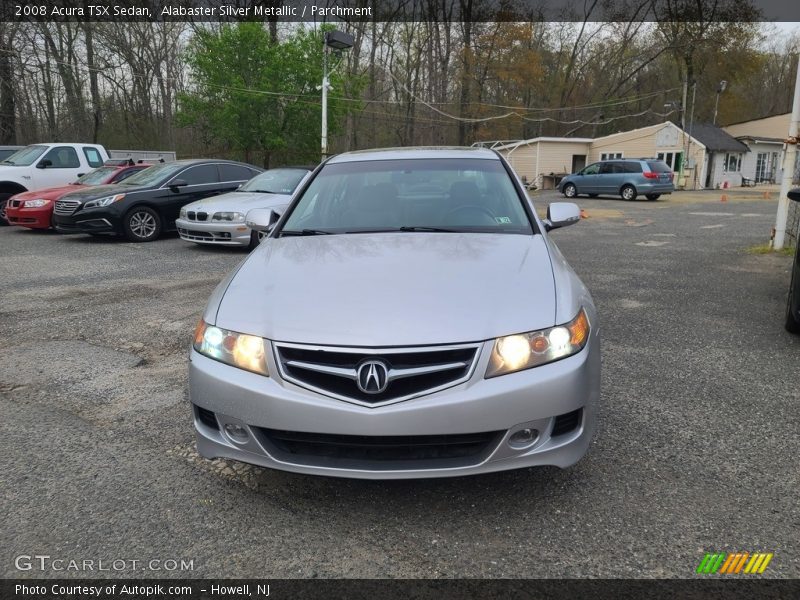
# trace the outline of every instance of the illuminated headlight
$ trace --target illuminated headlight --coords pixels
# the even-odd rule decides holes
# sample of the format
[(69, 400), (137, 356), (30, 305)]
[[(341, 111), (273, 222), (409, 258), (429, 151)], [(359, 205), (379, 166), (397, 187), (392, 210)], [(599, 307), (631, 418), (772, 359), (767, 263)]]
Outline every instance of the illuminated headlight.
[(117, 195), (108, 196), (93, 200), (89, 201), (83, 205), (83, 209), (87, 208), (104, 207), (116, 202), (123, 200), (125, 198), (125, 194), (115, 194)]
[(267, 376), (268, 372), (266, 364), (265, 340), (260, 337), (230, 331), (209, 325), (201, 319), (195, 331), (193, 346), (196, 351), (211, 358), (232, 366)]
[(182, 207), (179, 214), (180, 218), (185, 219), (187, 218), (187, 209), (184, 207)]
[(241, 213), (237, 212), (218, 212), (213, 214), (212, 219), (214, 221), (241, 222), (245, 222), (245, 215)]
[(32, 200), (26, 200), (23, 204), (23, 208), (33, 208), (42, 207), (48, 204), (49, 201), (44, 199), (34, 199)]
[(539, 366), (574, 354), (583, 349), (589, 337), (590, 325), (583, 307), (574, 319), (566, 324), (543, 330), (508, 336), (496, 339), (485, 377), (489, 378)]

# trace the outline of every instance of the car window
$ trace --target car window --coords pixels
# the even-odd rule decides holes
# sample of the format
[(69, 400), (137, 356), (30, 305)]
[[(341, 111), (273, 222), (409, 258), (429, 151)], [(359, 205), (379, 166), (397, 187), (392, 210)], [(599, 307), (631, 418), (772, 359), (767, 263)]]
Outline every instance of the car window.
[(100, 167), (89, 172), (79, 178), (75, 183), (86, 185), (97, 185), (106, 182), (116, 170), (114, 167)]
[(600, 173), (600, 163), (594, 163), (594, 164), (587, 166), (580, 172), (584, 175), (592, 175)]
[(124, 185), (137, 186), (147, 186), (161, 184), (170, 178), (176, 173), (185, 167), (184, 164), (172, 162), (174, 163), (162, 163), (147, 167), (124, 181)]
[(87, 160), (88, 164), (92, 167), (98, 167), (103, 165), (103, 160), (100, 153), (97, 148), (91, 147), (84, 147), (83, 152)]
[(358, 233), (372, 231), (395, 231), (404, 228), (438, 228), (450, 231), (469, 231), (507, 233), (532, 233), (532, 228), (521, 199), (510, 177), (500, 161), (479, 159), (462, 160), (450, 159), (419, 160), (405, 159), (338, 163), (326, 164), (305, 190), (287, 219), (282, 231), (322, 230), (333, 233)]
[(187, 185), (199, 185), (219, 182), (219, 175), (217, 169), (217, 165), (213, 164), (202, 164), (193, 166), (178, 174), (176, 178), (184, 180)]
[(624, 163), (624, 169), (626, 173), (642, 173), (643, 169), (641, 163), (634, 161), (631, 161)]
[(292, 194), (300, 182), (309, 171), (302, 169), (271, 169), (260, 174), (253, 178), (242, 186), (239, 190), (249, 192), (260, 192), (280, 194)]
[(600, 166), (599, 174), (610, 174), (616, 171), (614, 171), (613, 163), (607, 162), (603, 162)]
[(671, 172), (670, 168), (665, 162), (656, 160), (657, 161), (649, 161), (647, 162), (649, 169), (653, 172), (662, 173), (667, 172)]
[(218, 164), (220, 181), (225, 182), (247, 181), (253, 177), (254, 173), (252, 169), (240, 165), (224, 164)]
[(66, 146), (55, 147), (45, 154), (42, 160), (47, 160), (51, 161), (51, 165), (46, 168), (80, 168), (80, 162), (77, 153), (74, 148)]
[(118, 183), (123, 181), (129, 178), (143, 170), (148, 167), (136, 167), (120, 171), (113, 179), (113, 183)]
[(47, 150), (47, 146), (32, 145), (23, 148), (17, 151), (3, 161), (2, 163), (17, 166), (29, 166), (43, 154)]

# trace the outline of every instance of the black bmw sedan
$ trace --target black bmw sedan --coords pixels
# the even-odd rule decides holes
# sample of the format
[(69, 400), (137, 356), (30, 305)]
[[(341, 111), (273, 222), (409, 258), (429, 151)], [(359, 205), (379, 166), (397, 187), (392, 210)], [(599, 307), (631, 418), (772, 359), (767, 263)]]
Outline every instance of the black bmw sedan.
[(175, 229), (175, 221), (183, 205), (233, 190), (263, 170), (248, 164), (223, 160), (204, 159), (200, 160), (181, 160), (152, 166), (118, 184), (98, 186), (76, 191), (64, 196), (55, 203), (53, 218), (54, 227), (61, 233), (122, 234), (131, 242), (148, 242), (157, 239), (162, 231)]

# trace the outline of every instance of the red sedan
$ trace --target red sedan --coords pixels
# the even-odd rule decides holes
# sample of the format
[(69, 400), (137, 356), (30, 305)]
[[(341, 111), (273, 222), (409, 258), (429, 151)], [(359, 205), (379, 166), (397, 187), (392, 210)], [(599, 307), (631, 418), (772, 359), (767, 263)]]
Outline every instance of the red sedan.
[(6, 207), (6, 217), (9, 224), (36, 229), (47, 229), (51, 227), (51, 218), (55, 201), (69, 193), (88, 186), (117, 183), (150, 166), (149, 162), (135, 164), (128, 161), (108, 161), (104, 166), (97, 168), (82, 176), (76, 181), (68, 185), (29, 191), (10, 197)]

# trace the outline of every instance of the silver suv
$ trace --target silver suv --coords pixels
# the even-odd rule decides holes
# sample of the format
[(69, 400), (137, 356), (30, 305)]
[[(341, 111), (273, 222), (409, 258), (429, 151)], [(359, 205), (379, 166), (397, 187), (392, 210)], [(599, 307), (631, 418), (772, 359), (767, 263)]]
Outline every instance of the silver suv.
[(580, 171), (564, 178), (559, 185), (559, 191), (571, 199), (583, 193), (595, 198), (600, 195), (619, 195), (625, 200), (635, 200), (638, 195), (644, 195), (649, 200), (656, 200), (663, 194), (668, 194), (674, 192), (673, 173), (663, 160), (644, 158), (642, 159), (615, 159), (590, 164)]

